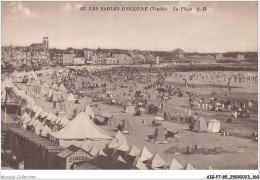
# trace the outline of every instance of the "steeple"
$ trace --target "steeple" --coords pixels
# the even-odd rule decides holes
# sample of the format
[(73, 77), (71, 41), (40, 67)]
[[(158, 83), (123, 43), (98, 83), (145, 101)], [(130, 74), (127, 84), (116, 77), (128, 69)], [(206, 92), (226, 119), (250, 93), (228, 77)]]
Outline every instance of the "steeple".
[(43, 44), (46, 49), (50, 48), (49, 47), (48, 35), (45, 35), (43, 38)]

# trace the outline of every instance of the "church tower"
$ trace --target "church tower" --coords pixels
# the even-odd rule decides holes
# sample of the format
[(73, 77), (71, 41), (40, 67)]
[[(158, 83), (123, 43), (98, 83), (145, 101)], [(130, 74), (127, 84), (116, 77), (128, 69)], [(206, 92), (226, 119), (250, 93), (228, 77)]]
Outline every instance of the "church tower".
[(44, 36), (43, 39), (43, 44), (44, 48), (48, 49), (49, 47), (49, 45), (48, 36)]

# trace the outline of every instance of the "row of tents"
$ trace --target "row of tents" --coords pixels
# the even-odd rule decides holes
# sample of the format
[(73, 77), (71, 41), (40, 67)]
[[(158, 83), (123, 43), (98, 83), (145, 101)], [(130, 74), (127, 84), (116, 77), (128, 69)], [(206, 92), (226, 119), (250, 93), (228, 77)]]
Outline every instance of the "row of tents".
[(42, 70), (40, 71), (36, 71), (24, 72), (26, 71), (22, 72), (19, 72), (19, 73), (16, 71), (14, 71), (11, 75), (11, 77), (16, 77), (14, 78), (21, 77), (26, 77), (30, 78), (32, 77), (37, 78), (37, 74), (46, 75), (50, 75), (55, 71), (53, 70)]
[(191, 130), (193, 131), (200, 132), (211, 132), (216, 133), (220, 132), (220, 121), (213, 119), (208, 122), (208, 125), (205, 119), (201, 117), (199, 119), (195, 121), (192, 125), (193, 126)]
[[(114, 138), (106, 146), (94, 145), (91, 140), (87, 140), (82, 142), (76, 141), (72, 144), (82, 149), (90, 154), (95, 157), (101, 156), (105, 156), (122, 162), (126, 164), (129, 164), (138, 169), (142, 170), (153, 169), (157, 170), (158, 169), (181, 170), (195, 170), (196, 168), (190, 163), (184, 166), (180, 163), (174, 158), (172, 161), (167, 163), (158, 153), (153, 154), (144, 146), (141, 150), (134, 144), (129, 148), (125, 135), (118, 131)], [(213, 169), (210, 166), (209, 169)]]

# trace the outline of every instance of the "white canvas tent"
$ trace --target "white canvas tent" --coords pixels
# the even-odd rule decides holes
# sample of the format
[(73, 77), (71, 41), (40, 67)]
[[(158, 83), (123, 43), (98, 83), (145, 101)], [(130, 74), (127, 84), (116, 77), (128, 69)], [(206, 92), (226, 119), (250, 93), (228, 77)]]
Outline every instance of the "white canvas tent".
[(49, 133), (50, 134), (52, 132), (50, 128), (49, 128), (46, 124), (42, 130), (42, 131), (41, 135), (44, 137), (47, 137)]
[(196, 170), (189, 162), (186, 167), (186, 170)]
[(208, 126), (208, 130), (209, 132), (218, 133), (220, 130), (220, 121), (216, 120), (210, 120)]
[(203, 132), (207, 132), (208, 130), (207, 124), (205, 120), (201, 117), (199, 119), (195, 121), (194, 125), (194, 129), (193, 127), (192, 131)]
[(146, 161), (151, 158), (153, 157), (152, 153), (144, 146), (139, 156), (142, 162)]
[(73, 102), (75, 102), (75, 99), (72, 93), (70, 93), (67, 100)]
[(161, 168), (165, 166), (166, 164), (165, 160), (160, 157), (159, 154), (156, 153), (153, 157), (148, 160), (147, 164), (152, 168)]
[(171, 163), (169, 167), (170, 170), (181, 170), (185, 168), (174, 158)]
[(83, 140), (87, 139), (96, 140), (110, 140), (113, 138), (97, 126), (90, 120), (88, 116), (86, 116), (84, 112), (80, 112), (74, 119), (67, 124), (64, 128), (59, 131), (55, 132), (51, 134), (54, 138), (59, 139), (60, 144), (62, 147), (62, 143), (66, 141), (77, 140)]
[(124, 140), (122, 144), (117, 148), (115, 148), (121, 151), (124, 151), (125, 152), (129, 150), (129, 147), (126, 140)]
[(128, 153), (130, 156), (136, 156), (142, 151), (140, 149), (136, 147), (137, 146), (133, 144), (129, 150)]
[(128, 102), (125, 107), (125, 113), (130, 113), (131, 114), (135, 113), (135, 108), (133, 104), (129, 102)]
[(109, 144), (108, 147), (111, 148), (118, 148), (125, 140), (126, 142), (126, 138), (124, 134), (123, 135), (121, 131), (117, 131), (117, 135), (116, 133), (114, 140), (113, 138), (112, 140)]
[(148, 169), (144, 163), (142, 162), (140, 157), (136, 160), (136, 164), (135, 162), (134, 165), (137, 169), (142, 170), (147, 170)]
[(95, 116), (94, 112), (92, 108), (92, 107), (89, 106), (91, 105), (87, 105), (85, 109), (85, 114), (91, 118), (93, 119)]

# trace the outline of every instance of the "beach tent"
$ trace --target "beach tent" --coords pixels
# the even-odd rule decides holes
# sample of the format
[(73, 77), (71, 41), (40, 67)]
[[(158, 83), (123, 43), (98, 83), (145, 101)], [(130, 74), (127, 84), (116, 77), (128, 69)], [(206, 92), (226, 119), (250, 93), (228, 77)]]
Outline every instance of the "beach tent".
[(119, 147), (122, 142), (118, 142), (120, 141), (117, 139), (112, 139), (110, 143), (108, 144), (108, 148), (115, 148)]
[(42, 122), (39, 121), (35, 127), (35, 133), (38, 135), (40, 135), (42, 130), (43, 130), (44, 126)]
[(154, 132), (153, 139), (154, 137), (154, 141), (156, 144), (161, 143), (168, 143), (165, 136), (164, 129), (162, 126), (158, 126), (160, 127), (156, 127)]
[(44, 137), (47, 137), (49, 133), (50, 134), (52, 132), (50, 128), (49, 128), (46, 124), (42, 130), (42, 131), (41, 135)]
[(36, 121), (35, 119), (34, 123), (31, 124), (33, 125), (31, 126), (36, 127), (36, 125), (40, 122), (36, 117)]
[(54, 115), (50, 112), (49, 113), (46, 118), (47, 120), (51, 120), (52, 119)]
[(95, 116), (94, 112), (91, 106), (89, 105), (87, 105), (85, 109), (85, 114), (91, 118), (93, 119)]
[(33, 118), (26, 124), (29, 126), (31, 126), (35, 123), (36, 119), (34, 118)]
[(189, 162), (186, 167), (186, 170), (196, 170)]
[(63, 141), (78, 140), (90, 139), (91, 140), (110, 140), (113, 138), (93, 123), (88, 116), (86, 116), (84, 112), (80, 112), (74, 119), (67, 124), (64, 128), (59, 131), (55, 132), (51, 134), (54, 138), (59, 139), (60, 144), (61, 146)]
[(199, 119), (195, 121), (194, 125), (194, 129), (193, 127), (192, 131), (201, 132), (207, 132), (208, 130), (207, 124), (205, 120), (201, 117)]
[(151, 167), (152, 168), (161, 168), (165, 166), (166, 164), (165, 160), (160, 157), (159, 154), (156, 153), (154, 156), (147, 161), (147, 165)]
[(111, 140), (93, 140), (87, 139), (89, 140), (84, 140), (81, 146), (81, 148), (88, 152), (90, 152), (93, 146), (95, 146), (95, 148), (99, 149), (100, 152), (100, 149), (104, 149), (106, 146)]
[(59, 88), (60, 91), (66, 91), (66, 89), (62, 83)]
[(88, 140), (84, 141), (83, 141), (82, 145), (79, 147), (81, 148), (87, 152), (90, 152), (92, 148), (94, 145), (93, 144), (88, 142)]
[(95, 156), (102, 155), (107, 156), (103, 151), (102, 149), (105, 147), (108, 142), (109, 141), (101, 141), (103, 140), (99, 141), (85, 140), (81, 141), (83, 140), (71, 140), (73, 141), (68, 141), (63, 143), (64, 146), (62, 147), (66, 147), (70, 145), (74, 145), (81, 148), (82, 149), (89, 153), (93, 156)]
[(61, 103), (60, 105), (59, 114), (67, 114), (68, 112), (67, 104), (65, 103)]
[(169, 167), (170, 170), (181, 170), (185, 168), (174, 158), (171, 163)]
[(133, 113), (135, 113), (135, 109), (134, 105), (130, 102), (128, 102), (125, 107), (125, 113), (135, 114)]
[(129, 150), (128, 153), (130, 156), (138, 156), (136, 155), (140, 154), (141, 150), (140, 149), (136, 147), (137, 146), (133, 144)]
[(127, 163), (125, 159), (124, 161), (124, 158), (120, 155), (118, 155), (117, 160), (123, 162), (123, 163)]
[(40, 118), (44, 118), (48, 116), (48, 112), (45, 111), (39, 115)]
[(220, 121), (216, 120), (210, 120), (208, 126), (208, 130), (209, 132), (218, 133), (220, 130)]
[(51, 101), (54, 102), (62, 102), (63, 100), (62, 93), (60, 92), (54, 92), (52, 93), (52, 97)]
[(126, 138), (124, 134), (123, 135), (121, 131), (117, 131), (117, 135), (116, 133), (114, 140), (113, 138), (112, 140), (108, 145), (109, 148), (116, 148), (120, 146), (125, 140), (126, 142)]
[(24, 113), (24, 114), (21, 118), (21, 119), (23, 123), (23, 128), (26, 129), (27, 127), (27, 125), (31, 120), (30, 116), (26, 113)]
[(131, 120), (124, 120), (123, 123), (122, 128), (122, 132), (125, 134), (132, 134), (133, 132), (133, 130)]
[(34, 105), (32, 109), (33, 112), (36, 113), (36, 111), (40, 108), (36, 105)]
[(75, 102), (75, 99), (72, 93), (70, 93), (67, 99), (67, 100), (71, 102)]
[(53, 124), (58, 118), (55, 114), (50, 120)]
[(65, 116), (61, 117), (62, 116), (58, 116), (58, 118), (55, 122), (56, 125), (60, 125), (62, 120), (62, 118)]
[(107, 156), (102, 149), (99, 148), (94, 145), (91, 149), (89, 153), (93, 156), (95, 157), (99, 155)]
[(115, 149), (126, 152), (127, 151), (129, 150), (129, 147), (126, 140), (124, 140), (122, 144), (119, 144), (121, 145), (117, 148)]
[(137, 158), (136, 162), (132, 165), (135, 166), (137, 169), (142, 170), (147, 170), (148, 169), (144, 163), (142, 162), (140, 157), (138, 158)]
[(115, 138), (122, 142), (125, 140), (126, 140), (126, 138), (124, 134), (123, 135), (121, 131), (117, 131), (117, 134), (116, 132)]
[(14, 87), (14, 86), (13, 82), (11, 78), (7, 78), (3, 80), (1, 84), (1, 92), (3, 92), (6, 88), (7, 87), (12, 88), (10, 87)]
[(50, 101), (53, 95), (53, 90), (51, 89), (50, 88), (47, 94)]
[(93, 146), (90, 151), (89, 153), (93, 156), (94, 156), (94, 157), (98, 155), (100, 149), (95, 147), (96, 146)]
[(153, 156), (149, 150), (144, 146), (140, 154), (139, 155), (140, 158), (142, 162), (146, 161), (151, 158), (153, 157)]
[(39, 107), (35, 113), (34, 117), (36, 118), (40, 116), (39, 115), (43, 112), (42, 108)]
[(102, 149), (99, 149), (98, 155), (100, 155), (107, 156)]
[(66, 117), (67, 116), (63, 116), (63, 117), (60, 122), (60, 124), (63, 128), (64, 127), (70, 122)]

